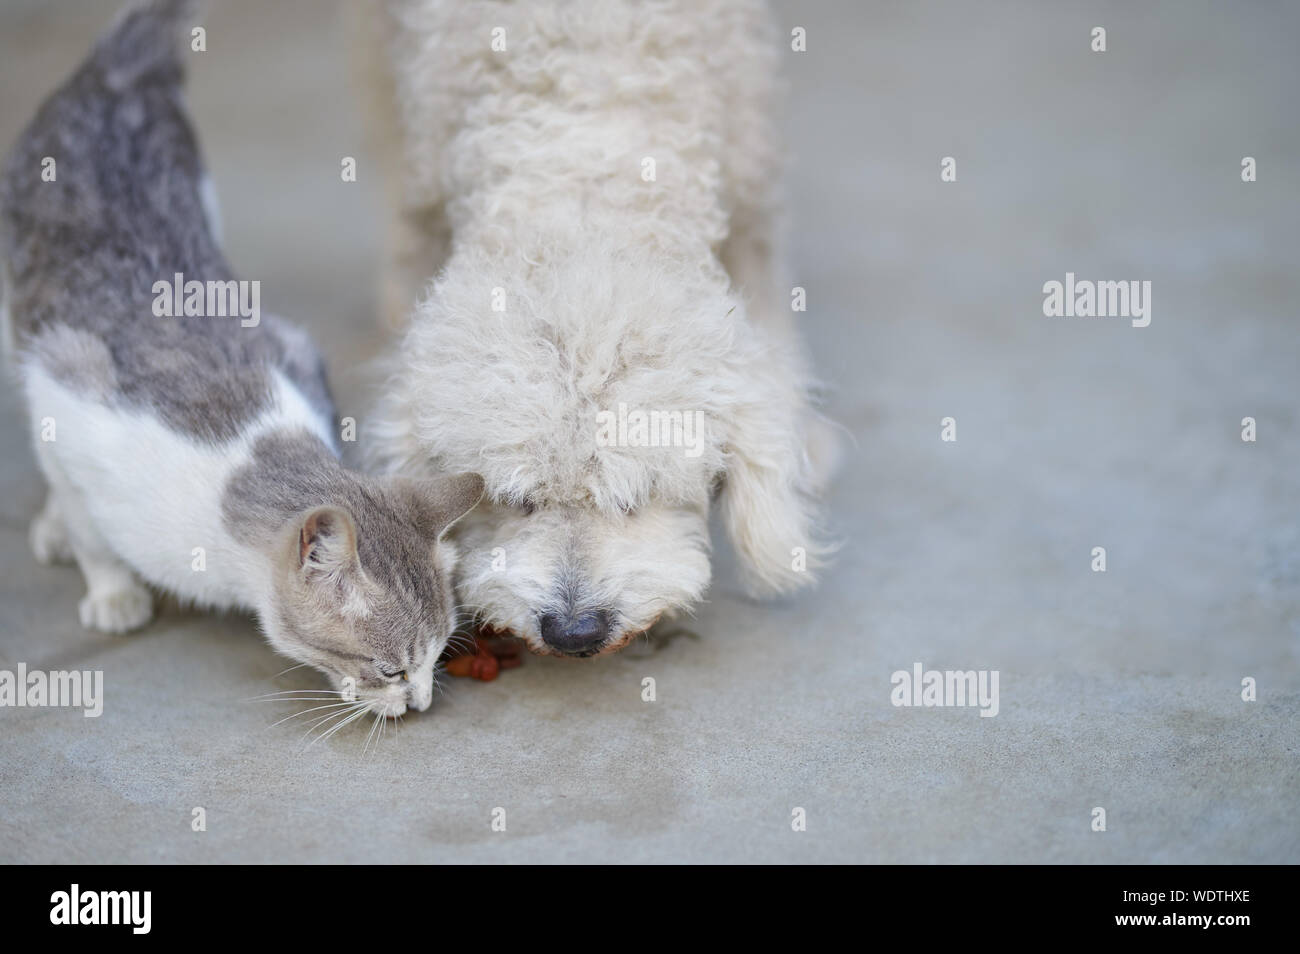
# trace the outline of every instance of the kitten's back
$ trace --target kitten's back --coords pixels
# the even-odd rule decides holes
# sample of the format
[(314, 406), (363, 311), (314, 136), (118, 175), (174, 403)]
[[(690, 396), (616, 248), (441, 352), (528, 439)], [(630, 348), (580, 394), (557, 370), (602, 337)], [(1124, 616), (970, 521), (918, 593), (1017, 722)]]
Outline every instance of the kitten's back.
[[(230, 282), (235, 278), (216, 239), (203, 198), (206, 179), (197, 143), (181, 100), (183, 41), (195, 4), (188, 0), (156, 0), (130, 8), (100, 41), (76, 73), (46, 101), (20, 138), (0, 175), (0, 236), (13, 341), (20, 357), (48, 363), (53, 357), (66, 385), (79, 388), (92, 381), (101, 398), (156, 413), (169, 427), (208, 442), (231, 440), (275, 399), (270, 369), (279, 368), (326, 418), (333, 415), (321, 359), (306, 337), (269, 316), (254, 327), (242, 327), (238, 317), (157, 317), (153, 311), (155, 283), (182, 275), (185, 281)], [(55, 159), (53, 182), (41, 178), (46, 157)]]

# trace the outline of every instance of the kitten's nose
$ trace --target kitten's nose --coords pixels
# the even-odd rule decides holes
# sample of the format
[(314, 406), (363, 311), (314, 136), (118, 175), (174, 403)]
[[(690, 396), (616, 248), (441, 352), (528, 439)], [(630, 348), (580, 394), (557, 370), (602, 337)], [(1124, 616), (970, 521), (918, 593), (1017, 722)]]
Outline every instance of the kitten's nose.
[(541, 637), (547, 645), (566, 654), (582, 656), (596, 652), (609, 636), (609, 616), (604, 610), (574, 614), (544, 614), (540, 621)]

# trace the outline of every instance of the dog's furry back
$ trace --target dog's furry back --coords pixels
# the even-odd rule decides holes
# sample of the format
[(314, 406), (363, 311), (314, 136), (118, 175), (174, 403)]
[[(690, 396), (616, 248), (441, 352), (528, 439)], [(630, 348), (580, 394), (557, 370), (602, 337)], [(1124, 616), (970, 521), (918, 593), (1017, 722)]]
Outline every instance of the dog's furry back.
[[(453, 233), (490, 226), (498, 240), (509, 243), (538, 227), (539, 197), (571, 199), (569, 207), (545, 202), (550, 214), (595, 231), (608, 227), (689, 255), (703, 242), (716, 248), (729, 234), (731, 216), (739, 204), (761, 200), (773, 189), (779, 151), (771, 141), (769, 110), (775, 87), (775, 46), (763, 5), (752, 0), (675, 0), (651, 4), (623, 2), (579, 3), (550, 0), (511, 5), (483, 0), (390, 0), (387, 6), (396, 25), (389, 46), (404, 132), (403, 166), (407, 208), (444, 204)], [(655, 182), (642, 180), (644, 159), (655, 160)], [(462, 240), (485, 241), (485, 237), (464, 235)]]
[[(482, 473), (497, 507), (558, 511), (557, 532), (586, 521), (585, 535), (544, 554), (525, 548), (525, 521), (484, 509), (482, 546), (522, 553), (528, 566), (513, 583), (468, 571), (467, 595), (482, 606), (520, 604), (497, 620), (506, 628), (528, 628), (525, 607), (613, 599), (630, 586), (647, 594), (629, 627), (698, 600), (709, 578), (704, 517), (719, 484), (723, 517), (754, 591), (783, 591), (809, 581), (794, 555), (802, 549), (814, 566), (820, 548), (812, 525), (818, 470), (807, 439), (817, 420), (774, 246), (773, 198), (778, 154), (770, 118), (776, 47), (761, 4), (744, 0), (644, 4), (540, 2), (524, 4), (390, 0), (390, 56), (403, 148), (402, 216), (450, 237), (445, 247), (431, 241), (422, 274), (436, 278), (414, 310), (369, 434), (372, 459), (391, 470), (470, 466)], [(620, 408), (703, 413), (707, 439), (696, 457), (675, 448), (606, 446), (597, 442), (596, 415)]]

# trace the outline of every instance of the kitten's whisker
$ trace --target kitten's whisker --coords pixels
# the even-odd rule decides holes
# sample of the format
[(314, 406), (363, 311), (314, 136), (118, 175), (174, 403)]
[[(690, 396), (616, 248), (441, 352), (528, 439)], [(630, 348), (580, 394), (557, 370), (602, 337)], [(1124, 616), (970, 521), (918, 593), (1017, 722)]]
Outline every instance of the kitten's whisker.
[(342, 697), (343, 693), (339, 690), (319, 689), (312, 689), (285, 690), (247, 698), (240, 701), (261, 701), (270, 699), (289, 698), (300, 695), (319, 695), (337, 698)]
[(371, 739), (375, 732), (379, 724), (382, 714), (378, 709), (376, 712), (376, 717), (369, 732), (368, 732), (363, 750), (363, 756), (368, 753)]
[(469, 636), (454, 636), (448, 640), (447, 645), (458, 649), (471, 650), (475, 648), (476, 644)]
[(336, 732), (352, 722), (364, 717), (369, 710), (369, 705), (359, 707), (359, 708), (344, 720), (332, 726), (323, 734), (322, 739), (327, 739)]
[(349, 701), (338, 696), (303, 696), (299, 697), (288, 697), (276, 699), (244, 700), (249, 702), (266, 703), (286, 703), (306, 701)]
[(332, 712), (324, 716), (319, 718), (308, 727), (307, 731), (304, 735), (305, 738), (310, 735), (313, 730), (335, 718), (340, 718), (348, 714), (349, 709), (341, 712)]
[(364, 715), (368, 708), (368, 704), (360, 704), (350, 715), (321, 733), (318, 737), (309, 744), (303, 751), (307, 751), (316, 744), (330, 737), (338, 731)]
[(320, 710), (327, 709), (335, 709), (352, 705), (349, 703), (333, 703), (326, 705), (318, 706), (294, 713), (271, 724), (268, 728), (273, 728), (283, 723)]
[[(341, 712), (331, 712), (331, 715), (347, 715), (358, 708), (365, 706), (365, 702), (352, 702), (346, 704)], [(317, 720), (317, 725), (320, 724), (320, 720)], [(307, 732), (311, 732), (310, 728)]]
[(272, 677), (274, 679), (293, 671), (304, 667), (308, 665), (307, 663), (302, 663), (295, 666), (290, 667), (284, 670)]

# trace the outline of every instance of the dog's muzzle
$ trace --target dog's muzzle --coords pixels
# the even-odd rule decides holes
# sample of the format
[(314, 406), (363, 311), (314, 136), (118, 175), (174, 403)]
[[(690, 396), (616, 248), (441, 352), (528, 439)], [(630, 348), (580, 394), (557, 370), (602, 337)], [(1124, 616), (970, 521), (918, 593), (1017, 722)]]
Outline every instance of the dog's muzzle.
[(571, 615), (560, 613), (542, 615), (540, 622), (540, 631), (542, 639), (548, 646), (566, 655), (587, 656), (598, 652), (608, 639), (610, 631), (608, 613), (602, 610)]

